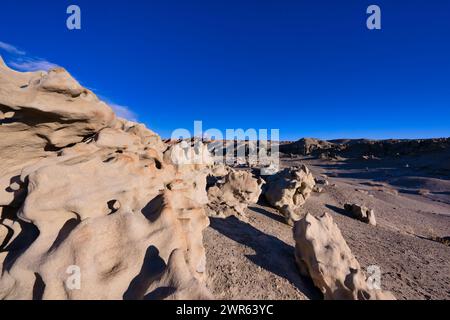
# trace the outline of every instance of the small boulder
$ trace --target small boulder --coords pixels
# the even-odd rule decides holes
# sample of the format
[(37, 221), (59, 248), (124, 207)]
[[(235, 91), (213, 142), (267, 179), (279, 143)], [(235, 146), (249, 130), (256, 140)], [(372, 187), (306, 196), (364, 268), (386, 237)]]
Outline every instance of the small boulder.
[(264, 192), (265, 197), (270, 205), (278, 209), (285, 217), (288, 224), (293, 225), (293, 222), (299, 220), (301, 216), (299, 209), (309, 197), (315, 186), (315, 181), (313, 175), (304, 164), (300, 167), (286, 168), (275, 175), (267, 177), (267, 185)]
[(342, 235), (340, 230), (329, 214), (325, 213), (322, 217), (318, 217), (308, 214), (302, 219), (295, 224), (293, 233), (296, 244), (295, 249), (295, 257), (300, 273), (304, 276), (310, 277), (315, 285), (323, 294), (325, 300), (394, 300), (395, 298), (390, 292), (375, 288), (366, 278), (358, 262), (352, 253)]
[(233, 215), (246, 221), (245, 211), (249, 204), (256, 204), (262, 192), (261, 188), (264, 183), (262, 179), (257, 179), (249, 172), (230, 169), (229, 173), (221, 180), (218, 181), (216, 185), (208, 189), (208, 196), (209, 202), (207, 207), (209, 216), (224, 218)]
[(376, 226), (376, 219), (375, 215), (374, 210), (357, 204), (351, 204), (347, 203), (346, 205), (345, 203), (344, 209), (350, 213), (351, 213), (354, 218), (363, 222), (371, 225)]
[(313, 189), (314, 192), (317, 193), (321, 193), (323, 192), (323, 188), (319, 186), (316, 185)]

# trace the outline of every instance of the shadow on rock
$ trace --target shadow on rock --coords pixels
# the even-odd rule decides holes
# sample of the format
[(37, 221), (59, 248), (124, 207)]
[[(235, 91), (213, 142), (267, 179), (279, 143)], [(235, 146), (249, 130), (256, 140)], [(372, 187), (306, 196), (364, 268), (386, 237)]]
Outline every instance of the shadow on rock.
[(144, 259), (141, 270), (137, 276), (131, 282), (129, 287), (123, 296), (124, 300), (134, 300), (143, 299), (146, 292), (151, 283), (159, 277), (163, 272), (166, 266), (164, 260), (160, 257), (158, 249), (154, 246), (150, 246), (147, 250)]

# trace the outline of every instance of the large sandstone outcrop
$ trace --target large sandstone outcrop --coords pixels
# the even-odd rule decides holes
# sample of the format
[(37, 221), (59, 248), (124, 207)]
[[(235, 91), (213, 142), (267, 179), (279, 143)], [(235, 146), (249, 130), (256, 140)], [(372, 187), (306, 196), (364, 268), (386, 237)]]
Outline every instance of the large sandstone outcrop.
[(396, 299), (390, 292), (381, 290), (370, 286), (358, 262), (351, 252), (338, 227), (329, 214), (325, 213), (322, 217), (316, 217), (308, 214), (302, 219), (296, 222), (294, 229), (294, 238), (296, 243), (295, 252), (296, 261), (299, 269), (302, 275), (310, 277), (323, 294), (325, 299), (332, 300), (379, 300)]
[(209, 202), (208, 205), (208, 212), (210, 216), (225, 218), (232, 215), (236, 216), (241, 219), (246, 220), (245, 211), (250, 204), (256, 204), (261, 194), (263, 182), (260, 178), (256, 178), (249, 172), (230, 169), (229, 173), (213, 187), (209, 188), (208, 193)]
[(111, 109), (91, 92), (83, 88), (64, 69), (56, 69), (49, 72), (19, 73), (7, 68), (0, 59), (0, 284), (0, 299), (197, 299), (211, 297), (204, 284), (205, 264), (205, 253), (202, 240), (202, 231), (209, 223), (203, 206), (207, 202), (206, 187), (207, 163), (173, 163), (177, 146), (167, 147), (156, 134), (141, 125), (116, 118)]
[(176, 171), (176, 175), (174, 180), (167, 186), (171, 190), (183, 190), (183, 192), (188, 194), (190, 198), (195, 200), (198, 204), (205, 205), (208, 203), (208, 197), (206, 192), (207, 184), (207, 177), (210, 173), (214, 163), (213, 159), (207, 148), (208, 147), (199, 141), (196, 141), (192, 143), (187, 143), (183, 141), (183, 142), (173, 145), (165, 152), (164, 157), (165, 161), (173, 164)]
[(302, 165), (301, 167), (297, 167), (287, 168), (272, 176), (267, 176), (267, 184), (264, 191), (264, 194), (269, 204), (276, 208), (285, 216), (287, 223), (291, 224), (301, 218), (299, 210), (309, 197), (315, 186), (315, 180), (312, 174), (306, 166)]

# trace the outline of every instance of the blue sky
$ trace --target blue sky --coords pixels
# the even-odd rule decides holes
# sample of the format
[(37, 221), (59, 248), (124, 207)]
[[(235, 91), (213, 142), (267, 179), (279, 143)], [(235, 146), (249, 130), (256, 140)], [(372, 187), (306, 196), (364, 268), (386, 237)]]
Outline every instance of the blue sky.
[[(280, 129), (281, 139), (296, 139), (301, 137), (336, 138), (409, 138), (450, 136), (450, 1), (430, 0), (360, 1), (304, 0), (115, 0), (32, 1), (2, 0), (0, 15), (0, 53), (9, 65), (17, 69), (47, 68), (55, 64), (65, 67), (84, 85), (118, 108), (130, 118), (135, 118), (167, 138), (175, 128), (193, 129), (194, 120), (202, 120), (204, 128)], [(71, 4), (79, 4), (82, 14), (82, 30), (70, 31), (66, 28), (66, 8)], [(382, 13), (382, 30), (369, 31), (366, 27), (366, 8), (372, 4), (380, 5)]]

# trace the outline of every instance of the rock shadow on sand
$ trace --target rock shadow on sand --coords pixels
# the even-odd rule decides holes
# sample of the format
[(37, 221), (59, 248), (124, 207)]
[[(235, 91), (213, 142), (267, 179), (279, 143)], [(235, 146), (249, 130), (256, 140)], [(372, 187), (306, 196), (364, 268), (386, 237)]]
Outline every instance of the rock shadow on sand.
[(343, 208), (338, 207), (333, 205), (326, 204), (325, 207), (329, 209), (338, 214), (351, 218), (353, 218), (351, 214)]
[(310, 299), (321, 299), (321, 295), (310, 279), (301, 276), (296, 266), (294, 254), (294, 248), (277, 238), (260, 231), (251, 225), (240, 220), (233, 216), (224, 219), (210, 217), (210, 226), (215, 230), (232, 240), (251, 248), (255, 251), (255, 255), (246, 255), (247, 258), (256, 265), (287, 280)]
[(265, 208), (255, 207), (253, 206), (248, 208), (271, 219), (281, 223), (284, 224), (286, 224), (286, 219), (282, 216), (278, 214), (276, 214), (264, 209)]

